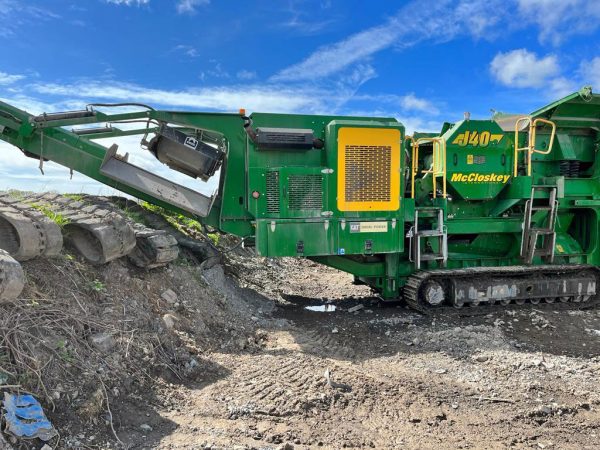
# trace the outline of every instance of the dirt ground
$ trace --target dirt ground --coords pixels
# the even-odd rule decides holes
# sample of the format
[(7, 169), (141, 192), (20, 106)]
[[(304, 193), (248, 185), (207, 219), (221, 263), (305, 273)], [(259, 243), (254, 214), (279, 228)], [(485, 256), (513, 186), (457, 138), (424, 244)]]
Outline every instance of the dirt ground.
[[(88, 267), (69, 258), (58, 261), (33, 261), (24, 264), (29, 281), (22, 303), (36, 297), (39, 304), (70, 301), (73, 309), (87, 312), (82, 317), (108, 318), (115, 326), (113, 347), (97, 350), (89, 356), (90, 371), (76, 367), (71, 375), (48, 379), (46, 387), (56, 404), (53, 412), (47, 400), (43, 403), (62, 438), (53, 448), (122, 448), (115, 435), (130, 449), (184, 449), (495, 448), (600, 448), (600, 391), (600, 309), (578, 310), (563, 304), (454, 310), (426, 317), (399, 305), (381, 305), (366, 287), (353, 285), (350, 276), (305, 260), (256, 258), (242, 251), (211, 267), (180, 263), (147, 272), (119, 260), (102, 267)], [(99, 390), (95, 375), (105, 384), (95, 411), (92, 407)], [(92, 280), (103, 289), (83, 289), (84, 280)], [(25, 444), (13, 441), (14, 448), (41, 448)], [(162, 297), (166, 290), (174, 291), (176, 298)]]

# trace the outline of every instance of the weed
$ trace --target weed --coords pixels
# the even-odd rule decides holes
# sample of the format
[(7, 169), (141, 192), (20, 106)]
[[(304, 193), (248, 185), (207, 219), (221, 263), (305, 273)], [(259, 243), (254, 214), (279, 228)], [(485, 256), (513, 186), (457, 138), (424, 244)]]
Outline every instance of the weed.
[(64, 197), (69, 198), (75, 201), (79, 201), (80, 202), (84, 200), (84, 196), (81, 194), (63, 194)]
[(128, 218), (137, 223), (149, 226), (144, 216), (140, 213), (127, 208), (121, 210)]
[(217, 233), (208, 233), (207, 235), (210, 239), (212, 242), (214, 246), (218, 246), (220, 235)]
[(30, 203), (29, 205), (33, 208), (41, 212), (47, 217), (58, 225), (61, 229), (70, 224), (70, 220), (63, 215), (59, 213), (53, 211), (45, 205), (41, 205), (36, 203)]
[(102, 292), (106, 290), (106, 287), (104, 283), (97, 279), (95, 279), (89, 283), (90, 289), (93, 291), (98, 292)]
[(71, 363), (74, 361), (74, 357), (71, 351), (67, 346), (67, 342), (65, 340), (61, 340), (57, 342), (57, 347), (56, 349), (59, 356), (65, 361)]

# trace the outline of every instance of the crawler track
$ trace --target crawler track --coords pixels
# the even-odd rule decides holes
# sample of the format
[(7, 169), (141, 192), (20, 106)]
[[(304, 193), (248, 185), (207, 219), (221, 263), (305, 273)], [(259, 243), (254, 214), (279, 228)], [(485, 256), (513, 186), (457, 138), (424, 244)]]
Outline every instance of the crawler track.
[[(595, 277), (597, 286), (599, 286), (600, 272), (596, 267), (588, 265), (547, 265), (543, 266), (480, 267), (461, 269), (443, 269), (417, 272), (409, 278), (404, 288), (404, 299), (410, 307), (423, 313), (429, 314), (439, 310), (445, 310), (459, 308), (463, 305), (453, 304), (448, 298), (438, 306), (433, 306), (424, 301), (422, 294), (422, 289), (428, 281), (438, 281), (442, 286), (449, 280), (462, 280), (475, 282), (485, 280), (491, 284), (495, 278), (498, 279), (519, 277), (529, 280), (533, 284), (539, 281), (538, 277), (558, 276), (563, 277), (571, 275), (575, 277), (583, 273)], [(475, 307), (470, 309), (487, 308), (493, 306), (507, 306), (515, 303), (519, 304), (530, 303), (537, 304), (541, 301), (548, 303), (560, 302), (576, 304), (582, 307), (591, 307), (600, 303), (600, 295), (596, 294), (592, 296), (565, 296), (558, 299), (554, 297), (543, 298), (535, 297), (528, 299), (507, 299), (500, 301), (487, 301), (466, 303), (465, 308), (469, 306)]]
[(70, 244), (86, 259), (93, 264), (102, 264), (126, 255), (132, 251), (136, 244), (136, 237), (133, 229), (127, 221), (120, 215), (95, 205), (89, 205), (58, 194), (48, 193), (44, 194), (32, 194), (23, 198), (22, 202), (26, 204), (34, 204), (46, 208), (54, 213), (62, 216), (68, 222), (64, 227), (66, 241)]
[[(136, 239), (136, 247), (128, 254), (128, 258), (138, 267), (150, 269), (164, 266), (173, 261), (179, 256), (179, 249), (177, 240), (165, 230), (150, 228), (139, 222), (131, 219), (107, 197), (98, 197), (85, 195), (82, 200), (88, 204), (92, 204), (112, 212), (121, 216), (126, 220), (133, 229)], [(128, 208), (124, 209), (140, 216), (145, 221), (146, 217), (138, 210), (132, 211)], [(144, 209), (135, 204), (140, 210)]]
[(14, 258), (20, 262), (41, 256), (57, 256), (62, 249), (63, 239), (60, 228), (40, 211), (33, 207), (6, 193), (0, 193), (0, 248), (4, 249)]

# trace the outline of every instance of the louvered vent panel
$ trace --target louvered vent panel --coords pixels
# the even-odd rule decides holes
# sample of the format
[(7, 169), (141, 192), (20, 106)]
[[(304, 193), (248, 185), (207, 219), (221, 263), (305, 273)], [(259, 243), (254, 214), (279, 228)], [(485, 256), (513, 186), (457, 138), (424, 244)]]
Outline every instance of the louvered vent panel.
[(291, 210), (303, 211), (312, 210), (321, 210), (323, 205), (322, 181), (323, 181), (322, 175), (290, 175), (288, 180), (289, 200), (288, 208)]
[(279, 171), (271, 171), (267, 173), (266, 177), (267, 195), (267, 212), (273, 214), (280, 214), (279, 176)]
[(391, 165), (392, 151), (391, 146), (346, 145), (345, 150), (345, 200), (348, 202), (389, 202), (391, 193), (390, 185), (391, 181)]

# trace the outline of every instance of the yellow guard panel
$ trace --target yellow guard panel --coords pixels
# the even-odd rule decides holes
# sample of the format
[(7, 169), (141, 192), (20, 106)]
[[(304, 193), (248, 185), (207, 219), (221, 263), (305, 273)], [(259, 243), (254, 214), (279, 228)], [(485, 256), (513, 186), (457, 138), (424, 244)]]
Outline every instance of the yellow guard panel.
[(337, 206), (340, 211), (391, 211), (398, 210), (400, 205), (400, 145), (401, 135), (399, 129), (373, 128), (357, 128), (343, 127), (338, 130), (338, 189)]

